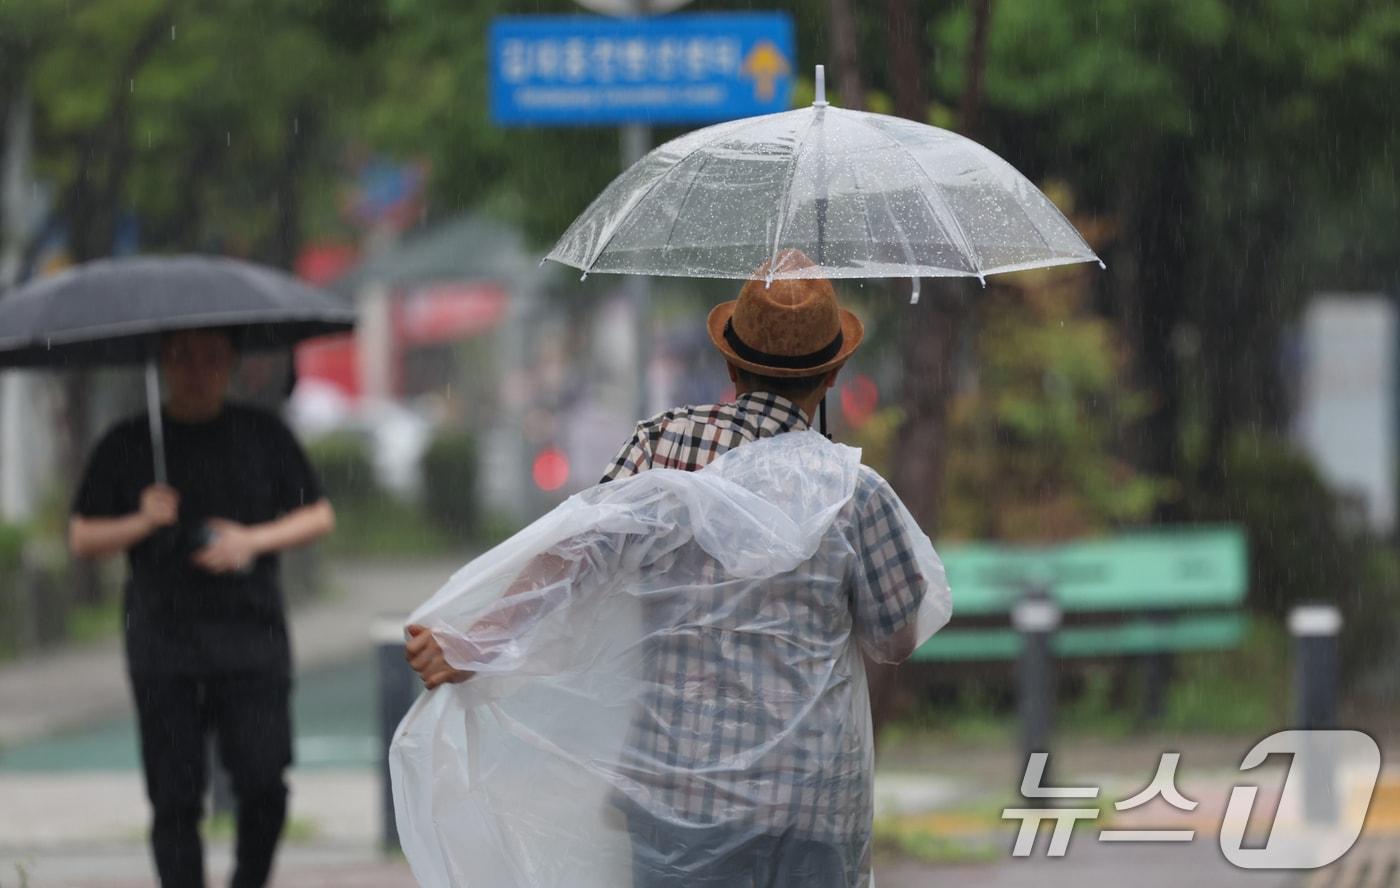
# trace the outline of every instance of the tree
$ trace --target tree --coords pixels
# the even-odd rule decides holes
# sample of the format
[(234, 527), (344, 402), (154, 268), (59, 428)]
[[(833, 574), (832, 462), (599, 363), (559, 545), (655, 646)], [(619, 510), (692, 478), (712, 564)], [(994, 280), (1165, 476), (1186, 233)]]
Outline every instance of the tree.
[[(21, 83), (33, 100), (35, 174), (52, 185), (56, 197), (48, 231), (63, 233), (69, 259), (80, 262), (110, 255), (126, 220), (136, 220), (143, 251), (226, 251), (290, 268), (301, 243), (303, 195), (325, 187), (335, 166), (310, 162), (332, 152), (335, 101), (355, 88), (347, 55), (358, 48), (346, 23), (359, 21), (356, 11), (336, 12), (329, 3), (307, 4), (284, 0), (254, 5), (224, 0), (102, 0), (81, 4), (38, 0), (0, 5), (0, 98), (8, 99)], [(91, 439), (92, 382), (86, 372), (65, 374), (58, 441), (61, 478), (76, 479)], [(78, 571), (79, 598), (95, 595), (90, 575)], [(360, 16), (377, 5), (359, 4)]]
[(1145, 477), (1126, 460), (1120, 442), (1122, 429), (1130, 427), (1145, 404), (1144, 396), (1130, 387), (1125, 369), (1130, 357), (1117, 327), (1091, 309), (1091, 271), (1083, 266), (1066, 266), (999, 277), (977, 301), (972, 350), (977, 382), (956, 394), (949, 415), (948, 493), (941, 515), (945, 537), (1036, 543), (1058, 542), (1139, 523), (1148, 517), (1165, 487), (1159, 480)]
[[(1282, 327), (1315, 282), (1348, 272), (1319, 248), (1360, 204), (1378, 205), (1365, 190), (1378, 158), (1394, 155), (1400, 111), (1385, 95), (1400, 66), (1400, 9), (1363, 0), (1325, 4), (1270, 0), (1233, 4), (1209, 0), (1118, 0), (1092, 4), (1002, 0), (991, 30), (987, 78), (986, 142), (1036, 179), (1051, 173), (1068, 178), (1091, 210), (1116, 219), (1122, 236), (1110, 249), (1101, 305), (1130, 329), (1140, 381), (1156, 395), (1138, 441), (1145, 470), (1192, 484), (1217, 485), (1225, 446), (1236, 429), (1249, 424), (1278, 429), (1286, 414), (1277, 365)], [(939, 57), (930, 72), (945, 92), (958, 89), (971, 16), (961, 9), (944, 16), (937, 26)], [(1196, 452), (1189, 451), (1187, 431), (1196, 416), (1205, 417)]]

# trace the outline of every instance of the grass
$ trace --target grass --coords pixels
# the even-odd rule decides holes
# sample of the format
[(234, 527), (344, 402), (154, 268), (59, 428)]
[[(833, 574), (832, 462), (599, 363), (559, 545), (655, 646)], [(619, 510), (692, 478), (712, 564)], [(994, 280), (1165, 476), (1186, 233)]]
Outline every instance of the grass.
[[(930, 864), (966, 864), (989, 863), (1007, 860), (1010, 837), (1022, 826), (1019, 819), (1002, 817), (1003, 809), (1027, 807), (1026, 800), (1012, 795), (1000, 799), (993, 797), (975, 801), (957, 808), (918, 812), (885, 814), (875, 819), (873, 839), (876, 852), (904, 857)], [(1081, 821), (1080, 829), (1112, 822), (1114, 802), (1107, 793), (1096, 799), (1075, 799), (1072, 807), (1097, 809), (1098, 813), (1094, 818)]]
[[(205, 819), (202, 823), (203, 838), (212, 841), (232, 841), (236, 835), (236, 821), (233, 813), (219, 812)], [(282, 834), (282, 841), (297, 844), (309, 843), (317, 838), (320, 832), (314, 822), (303, 818), (290, 817), (286, 822)]]
[(85, 644), (111, 637), (120, 630), (122, 618), (122, 608), (120, 597), (115, 595), (93, 604), (82, 604), (75, 606), (69, 614), (66, 626), (67, 636), (70, 641), (80, 644)]
[(18, 862), (13, 864), (17, 881), (18, 888), (29, 888), (30, 884), (29, 871), (24, 863)]
[(333, 555), (345, 555), (359, 557), (416, 557), (452, 554), (467, 548), (467, 542), (453, 540), (417, 508), (389, 497), (381, 497), (369, 502), (341, 504), (336, 507), (336, 529), (325, 541), (326, 550)]
[(1291, 678), (1291, 657), (1287, 632), (1281, 624), (1257, 618), (1252, 620), (1244, 642), (1238, 650), (1177, 657), (1177, 669), (1161, 727), (1169, 730), (1224, 734), (1231, 733), (1256, 733), (1276, 729), (1286, 716)]
[(994, 824), (986, 824), (984, 829), (969, 833), (955, 814), (940, 812), (932, 814), (878, 818), (874, 824), (873, 843), (876, 852), (896, 855), (934, 864), (992, 863), (1004, 857), (1002, 836), (993, 832)]

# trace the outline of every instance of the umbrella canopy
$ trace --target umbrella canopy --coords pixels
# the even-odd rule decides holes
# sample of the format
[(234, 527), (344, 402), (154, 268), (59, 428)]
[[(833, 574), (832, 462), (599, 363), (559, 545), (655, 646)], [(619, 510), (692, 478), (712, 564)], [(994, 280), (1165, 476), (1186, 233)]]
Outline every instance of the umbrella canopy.
[(147, 403), (156, 480), (166, 481), (156, 355), (161, 334), (180, 330), (215, 327), (228, 329), (241, 350), (275, 348), (320, 335), (351, 330), (356, 322), (354, 309), (338, 299), (274, 269), (222, 256), (137, 257), (94, 261), (36, 281), (0, 297), (0, 367), (56, 367), (145, 362)]
[(319, 335), (348, 331), (354, 327), (355, 311), (349, 304), (274, 269), (228, 258), (194, 255), (171, 257), (137, 257), (94, 261), (36, 281), (0, 297), (0, 366), (19, 367), (65, 366), (143, 362), (152, 356), (161, 333), (193, 328), (222, 327), (231, 330), (241, 349), (276, 348)]
[(816, 264), (768, 271), (769, 279), (789, 277), (845, 278), (975, 276), (1099, 259), (1069, 222), (1031, 182), (990, 150), (954, 133), (901, 118), (826, 106), (819, 66), (817, 101), (809, 108), (724, 123), (696, 131), (657, 147), (612, 182), (570, 227), (547, 257), (585, 271), (746, 279), (787, 249), (800, 249)]

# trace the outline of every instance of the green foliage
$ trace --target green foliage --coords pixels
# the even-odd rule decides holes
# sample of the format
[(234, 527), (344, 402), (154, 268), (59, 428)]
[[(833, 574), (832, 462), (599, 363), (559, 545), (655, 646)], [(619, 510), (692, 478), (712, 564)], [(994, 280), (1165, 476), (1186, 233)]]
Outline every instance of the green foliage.
[(107, 253), (115, 215), (130, 207), (141, 217), (144, 249), (222, 249), (287, 263), (301, 223), (298, 213), (303, 196), (326, 190), (336, 169), (331, 161), (340, 134), (333, 110), (340, 99), (360, 91), (369, 75), (353, 54), (364, 46), (365, 17), (373, 20), (378, 3), (361, 3), (331, 16), (322, 3), (312, 7), (286, 0), (256, 4), (216, 0), (199, 4), (166, 0), (100, 0), (83, 4), (38, 0), (32, 3), (0, 5), (0, 57), (6, 56), (5, 35), (24, 51), (10, 54), (16, 69), (9, 83), (25, 85), (33, 97), (36, 172), (56, 185), (58, 205), (79, 259)]
[(122, 603), (119, 596), (109, 596), (96, 603), (76, 605), (67, 616), (66, 640), (81, 644), (89, 643), (113, 636), (120, 630), (122, 623)]
[[(237, 820), (234, 814), (226, 812), (217, 812), (200, 822), (200, 830), (204, 839), (213, 842), (223, 843), (237, 841)], [(315, 820), (298, 817), (289, 817), (280, 836), (282, 840), (294, 845), (308, 844), (320, 837), (322, 831)]]
[(21, 599), (27, 590), (21, 580), (22, 553), (26, 535), (25, 529), (16, 525), (0, 524), (0, 661), (15, 654), (22, 641), (21, 633), (27, 611), (26, 602)]
[(22, 526), (11, 524), (0, 524), (0, 571), (8, 572), (18, 570), (20, 566), (24, 543), (26, 538), (26, 530)]
[(947, 535), (986, 539), (1042, 541), (1074, 537), (1144, 520), (1162, 493), (1162, 485), (1137, 473), (1119, 454), (1117, 431), (1141, 414), (1145, 402), (1124, 382), (1125, 351), (1110, 323), (1087, 311), (1078, 273), (1056, 271), (1025, 278), (1022, 287), (997, 285), (980, 301), (981, 321), (975, 344), (978, 373), (976, 383), (957, 398), (950, 412), (949, 490), (943, 522)]
[(1282, 624), (1270, 618), (1253, 619), (1244, 642), (1238, 650), (1200, 653), (1175, 658), (1175, 671), (1160, 728), (1170, 731), (1228, 734), (1232, 733), (1255, 734), (1273, 730), (1286, 723), (1292, 677), (1288, 636)]
[[(885, 816), (874, 820), (872, 840), (877, 853), (889, 853), (930, 864), (947, 865), (990, 864), (1001, 859), (1005, 852), (1000, 842), (1004, 822), (1000, 820), (999, 808), (993, 813), (968, 814), (943, 812), (918, 816)], [(977, 830), (973, 835), (964, 834), (969, 825)], [(950, 827), (963, 834), (947, 834)]]
[(428, 515), (451, 539), (465, 539), (474, 536), (478, 530), (479, 508), (477, 489), (478, 465), (477, 445), (473, 434), (461, 429), (446, 429), (438, 432), (423, 455), (421, 467), (425, 509)]
[[(1363, 0), (1317, 3), (1300, 0), (1101, 0), (997, 0), (991, 19), (981, 128), (976, 136), (1034, 179), (1065, 178), (1088, 210), (1110, 221), (1114, 236), (1100, 248), (1110, 267), (1098, 303), (1122, 320), (1140, 358), (1143, 387), (1153, 396), (1139, 443), (1147, 464), (1186, 483), (1189, 470), (1179, 445), (1183, 415), (1206, 417), (1208, 461), (1217, 461), (1234, 428), (1258, 422), (1280, 429), (1286, 420), (1277, 362), (1283, 328), (1311, 293), (1322, 288), (1393, 288), (1400, 251), (1400, 181), (1394, 174), (1394, 158), (1400, 147), (1400, 105), (1388, 96), (1400, 70), (1400, 6)], [(940, 97), (954, 100), (963, 90), (971, 25), (967, 4), (953, 4), (930, 27), (935, 45), (930, 71)]]
[(1225, 487), (1217, 494), (1199, 494), (1192, 511), (1202, 519), (1238, 522), (1248, 530), (1251, 577), (1249, 607), (1259, 612), (1282, 618), (1292, 606), (1303, 600), (1338, 600), (1355, 588), (1360, 541), (1343, 532), (1339, 522), (1339, 504), (1308, 459), (1283, 440), (1257, 434), (1239, 435), (1228, 449), (1222, 471)]
[(1393, 644), (1395, 631), (1400, 625), (1400, 603), (1394, 592), (1400, 585), (1400, 559), (1389, 542), (1368, 537), (1359, 520), (1349, 520), (1343, 503), (1329, 490), (1310, 461), (1282, 439), (1248, 432), (1233, 439), (1222, 468), (1223, 486), (1219, 493), (1194, 493), (1191, 504), (1193, 516), (1210, 521), (1224, 520), (1242, 524), (1248, 532), (1250, 572), (1249, 608), (1281, 620), (1296, 603), (1327, 602), (1338, 605), (1344, 617), (1342, 648), (1345, 668), (1351, 676), (1374, 664)]
[(363, 436), (352, 432), (334, 432), (307, 445), (307, 454), (319, 477), (325, 494), (338, 511), (365, 505), (383, 497), (375, 475), (368, 443)]
[(428, 519), (421, 509), (392, 497), (384, 496), (376, 499), (353, 502), (344, 507), (337, 507), (337, 529), (327, 538), (326, 547), (333, 555), (354, 558), (397, 558), (433, 556), (458, 553), (461, 547), (449, 540), (438, 525)]
[[(378, 92), (359, 109), (359, 131), (372, 147), (405, 158), (425, 159), (430, 163), (435, 209), (444, 212), (482, 206), (523, 225), (532, 240), (542, 242), (554, 239), (619, 171), (620, 151), (616, 127), (537, 127), (499, 128), (490, 121), (487, 30), (492, 16), (522, 12), (519, 4), (495, 0), (464, 4), (450, 0), (395, 0), (387, 5), (391, 28), (368, 64), (377, 72)], [(569, 0), (546, 0), (531, 5), (530, 13), (579, 13)]]

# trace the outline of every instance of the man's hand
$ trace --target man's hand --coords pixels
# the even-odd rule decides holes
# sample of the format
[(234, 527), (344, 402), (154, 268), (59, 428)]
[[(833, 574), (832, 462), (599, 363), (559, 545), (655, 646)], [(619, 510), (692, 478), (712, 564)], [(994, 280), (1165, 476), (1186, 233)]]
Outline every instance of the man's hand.
[(458, 670), (448, 664), (440, 646), (429, 630), (420, 625), (409, 625), (408, 630), (410, 638), (405, 645), (405, 658), (413, 669), (418, 673), (426, 688), (431, 690), (445, 683), (459, 683), (473, 676), (475, 672)]
[(175, 524), (178, 519), (179, 493), (166, 484), (152, 484), (142, 490), (138, 512), (142, 520), (150, 531)]
[(75, 512), (69, 520), (69, 546), (74, 555), (83, 558), (105, 557), (123, 552), (140, 543), (161, 528), (175, 524), (178, 518), (179, 496), (177, 491), (165, 484), (152, 484), (142, 490), (137, 508), (132, 512), (118, 516), (85, 516)]
[(212, 573), (225, 573), (245, 570), (261, 552), (256, 535), (249, 527), (224, 519), (212, 518), (205, 523), (213, 535), (211, 542), (191, 555), (191, 561), (199, 567)]

